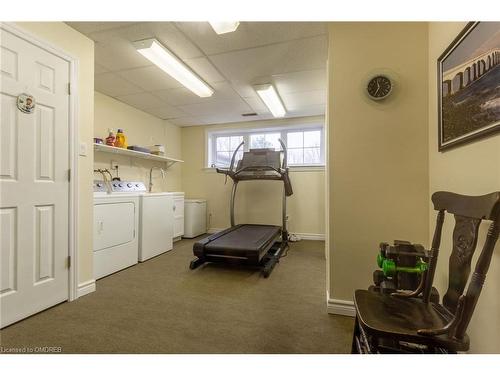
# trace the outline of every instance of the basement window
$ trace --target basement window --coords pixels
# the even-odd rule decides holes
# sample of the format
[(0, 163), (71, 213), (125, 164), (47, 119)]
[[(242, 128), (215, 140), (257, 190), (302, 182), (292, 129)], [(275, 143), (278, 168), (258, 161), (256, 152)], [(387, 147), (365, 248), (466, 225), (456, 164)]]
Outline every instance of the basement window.
[(275, 127), (251, 129), (227, 129), (216, 131), (207, 132), (207, 163), (206, 167), (210, 168), (219, 167), (229, 167), (233, 153), (242, 141), (245, 142), (236, 155), (235, 162), (241, 159), (244, 151), (251, 149), (266, 148), (272, 148), (279, 151), (281, 147), (279, 140), (283, 141), (288, 151), (288, 165), (291, 167), (319, 167), (324, 166), (324, 132), (322, 124), (308, 124), (300, 126)]

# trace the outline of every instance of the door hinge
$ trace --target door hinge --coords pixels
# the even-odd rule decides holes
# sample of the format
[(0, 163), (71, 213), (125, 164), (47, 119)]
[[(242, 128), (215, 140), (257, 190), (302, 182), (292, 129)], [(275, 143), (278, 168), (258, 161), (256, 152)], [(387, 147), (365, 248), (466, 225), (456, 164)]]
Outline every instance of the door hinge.
[(71, 83), (68, 83), (68, 95), (71, 95)]
[(68, 268), (71, 268), (71, 256), (68, 256), (67, 259), (67, 264)]
[(71, 182), (71, 169), (68, 169), (68, 182)]

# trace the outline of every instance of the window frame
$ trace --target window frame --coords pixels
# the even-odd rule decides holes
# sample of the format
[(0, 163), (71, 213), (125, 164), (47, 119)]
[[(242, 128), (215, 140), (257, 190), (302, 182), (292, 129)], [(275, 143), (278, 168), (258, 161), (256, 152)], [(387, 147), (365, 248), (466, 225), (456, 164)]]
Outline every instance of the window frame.
[(280, 133), (280, 138), (288, 148), (287, 141), (288, 133), (312, 131), (320, 130), (320, 163), (304, 164), (297, 164), (289, 165), (290, 168), (324, 168), (325, 164), (325, 135), (324, 124), (320, 123), (311, 123), (307, 124), (300, 124), (285, 126), (274, 126), (251, 128), (235, 128), (214, 130), (206, 132), (206, 149), (205, 168), (209, 169), (213, 169), (217, 167), (228, 167), (215, 164), (217, 148), (216, 150), (217, 138), (224, 137), (238, 136), (243, 137), (244, 144), (243, 149), (244, 152), (249, 150), (250, 142), (250, 136), (254, 134), (259, 134)]

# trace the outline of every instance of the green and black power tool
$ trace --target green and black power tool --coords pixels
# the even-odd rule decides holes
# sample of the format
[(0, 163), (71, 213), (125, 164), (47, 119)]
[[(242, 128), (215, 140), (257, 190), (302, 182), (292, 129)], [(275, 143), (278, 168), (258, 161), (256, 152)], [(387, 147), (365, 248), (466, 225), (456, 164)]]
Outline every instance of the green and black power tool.
[[(377, 256), (377, 262), (379, 270), (374, 271), (373, 276), (374, 285), (369, 289), (377, 292), (390, 294), (397, 291), (412, 291), (417, 289), (420, 283), (421, 278), (428, 269), (428, 263), (429, 255), (422, 245), (418, 244), (413, 244), (407, 241), (395, 240), (393, 245), (384, 242), (380, 244), (380, 250)], [(437, 302), (439, 299), (438, 291), (433, 288), (431, 295), (431, 299)]]

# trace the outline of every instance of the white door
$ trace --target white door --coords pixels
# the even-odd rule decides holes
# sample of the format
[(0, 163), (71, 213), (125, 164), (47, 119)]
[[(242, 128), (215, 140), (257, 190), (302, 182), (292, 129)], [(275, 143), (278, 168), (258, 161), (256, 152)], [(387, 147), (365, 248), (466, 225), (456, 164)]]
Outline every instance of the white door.
[[(68, 299), (69, 295), (69, 272), (68, 265), (69, 243), (69, 105), (68, 86), (70, 70), (68, 62), (3, 29), (0, 29), (0, 105), (0, 246), (0, 327), (5, 326)], [(24, 93), (32, 95), (35, 101), (34, 112), (30, 114), (22, 113), (16, 106), (17, 95)]]

